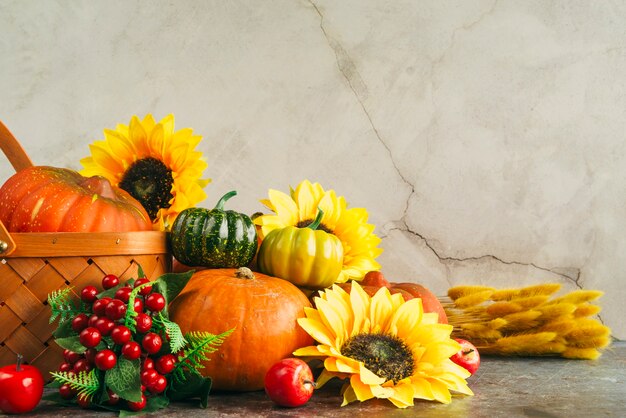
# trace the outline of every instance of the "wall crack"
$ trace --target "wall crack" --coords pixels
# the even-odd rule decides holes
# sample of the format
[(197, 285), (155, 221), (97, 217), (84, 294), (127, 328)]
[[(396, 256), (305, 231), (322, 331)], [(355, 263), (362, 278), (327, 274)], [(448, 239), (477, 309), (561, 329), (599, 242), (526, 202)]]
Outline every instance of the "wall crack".
[(308, 0), (320, 18), (320, 28), (328, 44), (333, 51), (335, 56), (337, 67), (344, 78), (368, 121), (369, 124), (380, 144), (384, 147), (396, 172), (403, 182), (410, 188), (410, 192), (406, 200), (404, 215), (407, 212), (410, 198), (415, 192), (415, 187), (405, 176), (398, 167), (395, 161), (391, 149), (380, 133), (376, 126), (370, 113), (365, 105), (365, 102), (369, 95), (367, 87), (363, 81), (352, 59), (340, 43), (328, 33), (324, 24), (324, 15), (313, 0)]

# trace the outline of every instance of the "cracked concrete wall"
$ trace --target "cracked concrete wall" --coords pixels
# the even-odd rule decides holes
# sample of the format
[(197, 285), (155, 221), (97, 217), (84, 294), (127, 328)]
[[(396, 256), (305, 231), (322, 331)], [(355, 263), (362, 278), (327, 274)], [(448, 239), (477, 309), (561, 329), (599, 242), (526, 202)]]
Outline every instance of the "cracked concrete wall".
[[(127, 2), (5, 1), (0, 4), (0, 117), (20, 139), (36, 163), (79, 169), (78, 160), (89, 153), (87, 144), (102, 137), (102, 130), (150, 112), (158, 118), (174, 112), (178, 128), (190, 127), (205, 138), (200, 146), (209, 164), (208, 200), (201, 205), (210, 207), (226, 190), (240, 191), (234, 209), (251, 212), (263, 210), (258, 201), (271, 188), (285, 190), (307, 177), (346, 197), (350, 205), (367, 208), (382, 240), (380, 261), (387, 276), (395, 280), (423, 282), (441, 295), (452, 285), (478, 283), (499, 287), (520, 286), (546, 281), (563, 283), (564, 289), (589, 288), (604, 290), (602, 318), (620, 339), (626, 338), (623, 317), (626, 215), (626, 72), (625, 4), (617, 2), (503, 1), (444, 2), (436, 1), (329, 1), (207, 2), (158, 0), (150, 2)], [(11, 176), (9, 164), (0, 162), (0, 180)]]

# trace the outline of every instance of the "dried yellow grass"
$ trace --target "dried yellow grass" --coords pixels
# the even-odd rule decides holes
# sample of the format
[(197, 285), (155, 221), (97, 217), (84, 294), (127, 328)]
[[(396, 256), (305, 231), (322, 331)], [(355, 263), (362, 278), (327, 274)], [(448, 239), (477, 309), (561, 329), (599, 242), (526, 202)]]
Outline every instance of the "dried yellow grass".
[(489, 341), (494, 341), (499, 339), (503, 337), (502, 333), (499, 331), (482, 324), (466, 324), (461, 327), (461, 331), (465, 338), (466, 339), (471, 340), (475, 339)]
[(490, 290), (483, 290), (485, 291), (480, 291), (460, 297), (454, 300), (456, 306), (462, 309), (476, 306), (490, 299), (491, 295), (494, 292)]
[(497, 290), (492, 294), (491, 299), (494, 301), (509, 301), (519, 296), (519, 290), (517, 289), (503, 289), (501, 290)]
[(539, 331), (554, 332), (558, 334), (563, 336), (570, 332), (576, 328), (576, 322), (574, 319), (566, 318), (558, 318), (550, 322), (546, 323), (539, 328)]
[(547, 283), (516, 289), (505, 289), (497, 290), (483, 286), (459, 286), (450, 290), (448, 294), (455, 301), (447, 303), (445, 307), (449, 322), (454, 326), (453, 336), (474, 341), (482, 353), (504, 355), (558, 355), (568, 358), (594, 359), (600, 356), (600, 349), (607, 347), (611, 342), (610, 329), (592, 317), (601, 311), (600, 307), (590, 302), (602, 296), (602, 292), (594, 290), (576, 290), (551, 300), (551, 296), (561, 288), (560, 284)]
[(552, 332), (539, 332), (541, 333), (523, 334), (505, 337), (502, 338), (497, 341), (494, 348), (498, 349), (500, 353), (517, 354), (524, 354), (536, 349), (536, 347), (552, 342), (557, 336), (557, 334)]
[(470, 286), (458, 286), (450, 288), (447, 293), (450, 298), (454, 301), (459, 298), (471, 295), (478, 292), (489, 291), (495, 291), (495, 289), (490, 287), (475, 285)]
[(584, 303), (577, 306), (574, 312), (574, 317), (579, 318), (592, 316), (596, 315), (601, 312), (601, 306), (595, 305), (588, 303)]
[(599, 298), (603, 295), (603, 291), (593, 290), (588, 290), (580, 289), (571, 292), (561, 297), (554, 299), (547, 303), (553, 304), (566, 303), (570, 303), (578, 305), (595, 300)]
[(560, 354), (565, 358), (576, 359), (583, 359), (594, 360), (600, 357), (601, 354), (600, 351), (594, 348), (577, 348), (569, 347)]
[(557, 283), (543, 283), (545, 284), (540, 284), (526, 287), (519, 290), (519, 296), (522, 297), (545, 296), (549, 296), (561, 289), (561, 285)]
[(573, 348), (605, 348), (610, 344), (611, 340), (609, 336), (599, 336), (595, 337), (591, 337), (584, 339), (579, 339), (573, 340), (567, 339), (567, 346)]
[(514, 302), (508, 301), (499, 301), (491, 304), (485, 308), (485, 312), (492, 317), (500, 317), (511, 314), (520, 312), (524, 309), (520, 305)]
[(576, 309), (576, 305), (569, 303), (559, 303), (561, 304), (547, 305), (543, 305), (535, 308), (542, 314), (542, 319), (545, 321), (549, 321), (561, 317), (567, 316), (573, 313)]
[(502, 318), (507, 321), (506, 325), (501, 328), (507, 331), (514, 332), (527, 331), (539, 325), (539, 322), (535, 320), (540, 317), (542, 313), (538, 311), (531, 310), (525, 311), (507, 315)]
[(546, 302), (550, 297), (546, 295), (536, 295), (534, 296), (530, 296), (513, 299), (512, 303), (519, 305), (523, 309), (530, 309), (538, 306)]

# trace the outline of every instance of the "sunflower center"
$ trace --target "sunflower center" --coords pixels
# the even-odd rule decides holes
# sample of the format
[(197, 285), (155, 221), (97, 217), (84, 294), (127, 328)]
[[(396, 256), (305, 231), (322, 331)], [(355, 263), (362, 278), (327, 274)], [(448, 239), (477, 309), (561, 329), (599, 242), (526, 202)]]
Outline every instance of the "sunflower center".
[(128, 168), (118, 186), (126, 191), (141, 203), (153, 221), (156, 217), (159, 209), (170, 207), (170, 201), (173, 197), (171, 191), (173, 183), (172, 171), (161, 161), (155, 158), (149, 157), (135, 162)]
[(397, 382), (412, 375), (414, 367), (414, 362), (412, 353), (408, 346), (401, 340), (394, 336), (383, 334), (359, 334), (349, 339), (341, 348), (342, 355), (358, 360), (363, 362), (367, 368), (378, 376), (385, 379), (387, 381), (391, 380)]
[[(308, 220), (303, 220), (298, 222), (296, 225), (297, 228), (305, 228), (312, 224), (314, 221), (314, 219), (306, 219)], [(330, 234), (333, 234), (333, 230), (332, 230), (326, 226), (324, 224), (320, 223), (316, 230), (321, 230)]]

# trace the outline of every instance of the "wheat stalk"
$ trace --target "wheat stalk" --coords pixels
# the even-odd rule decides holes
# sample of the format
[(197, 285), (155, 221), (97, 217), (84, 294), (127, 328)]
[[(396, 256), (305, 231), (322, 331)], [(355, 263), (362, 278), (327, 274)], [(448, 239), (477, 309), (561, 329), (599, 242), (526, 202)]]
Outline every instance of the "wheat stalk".
[(459, 286), (449, 289), (447, 297), (440, 298), (453, 329), (453, 337), (466, 339), (474, 343), (481, 353), (500, 355), (541, 356), (560, 356), (565, 358), (596, 359), (611, 342), (611, 329), (603, 324), (596, 317), (601, 308), (591, 302), (602, 296), (602, 292), (595, 290), (576, 290), (559, 297), (552, 296), (560, 290), (561, 285), (552, 283), (543, 284), (513, 289), (499, 289), (483, 286)]

